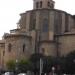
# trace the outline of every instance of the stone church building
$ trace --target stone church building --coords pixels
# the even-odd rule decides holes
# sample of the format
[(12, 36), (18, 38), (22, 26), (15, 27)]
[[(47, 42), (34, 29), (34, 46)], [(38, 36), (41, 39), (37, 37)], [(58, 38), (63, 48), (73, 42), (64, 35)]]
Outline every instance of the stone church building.
[(7, 61), (12, 60), (17, 60), (25, 58), (29, 58), (31, 55), (32, 54), (36, 52), (40, 53), (44, 53), (44, 55), (49, 56), (64, 56), (70, 52), (74, 50), (75, 50), (75, 16), (68, 13), (64, 11), (60, 10), (54, 8), (55, 2), (52, 0), (33, 0), (33, 10), (26, 11), (25, 13), (21, 13), (20, 15), (21, 17), (18, 23), (17, 24), (17, 29), (10, 30), (10, 33), (5, 33), (3, 36), (2, 40), (0, 40), (0, 66), (3, 67), (4, 67)]

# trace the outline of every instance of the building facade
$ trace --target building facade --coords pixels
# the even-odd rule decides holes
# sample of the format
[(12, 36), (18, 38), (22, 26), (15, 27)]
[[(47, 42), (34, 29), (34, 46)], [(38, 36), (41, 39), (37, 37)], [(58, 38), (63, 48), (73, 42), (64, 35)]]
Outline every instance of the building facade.
[(17, 60), (25, 58), (29, 58), (31, 55), (32, 54), (36, 52), (40, 53), (44, 53), (44, 55), (49, 56), (64, 56), (72, 51), (74, 51), (75, 49), (75, 16), (68, 13), (64, 11), (59, 10), (54, 8), (55, 2), (52, 0), (33, 0), (33, 10), (26, 11), (25, 13), (21, 13), (20, 15), (21, 17), (17, 25), (17, 29), (10, 30), (10, 33), (5, 33), (2, 40), (0, 42), (0, 57), (1, 63), (0, 61), (1, 66), (5, 66), (7, 61), (12, 60)]

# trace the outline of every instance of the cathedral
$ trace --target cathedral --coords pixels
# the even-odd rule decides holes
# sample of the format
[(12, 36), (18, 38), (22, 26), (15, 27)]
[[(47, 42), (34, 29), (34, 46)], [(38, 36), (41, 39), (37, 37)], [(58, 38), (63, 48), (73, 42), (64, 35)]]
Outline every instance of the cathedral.
[(9, 33), (4, 33), (2, 40), (0, 40), (0, 67), (4, 67), (6, 65), (7, 61), (12, 60), (17, 60), (25, 58), (27, 59), (28, 58), (34, 53), (42, 53), (47, 56), (64, 56), (74, 50), (75, 50), (75, 15), (72, 15), (64, 11), (60, 10), (54, 8), (55, 4), (56, 3), (52, 0), (33, 0), (33, 10), (29, 10), (24, 13), (21, 13), (20, 15), (21, 17), (17, 24), (17, 28), (9, 31), (11, 32)]

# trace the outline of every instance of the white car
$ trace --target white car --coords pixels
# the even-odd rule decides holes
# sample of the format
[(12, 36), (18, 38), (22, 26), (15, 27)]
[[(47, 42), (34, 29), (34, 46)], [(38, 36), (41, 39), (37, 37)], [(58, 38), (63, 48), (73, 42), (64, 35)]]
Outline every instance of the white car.
[(17, 75), (26, 75), (26, 73), (20, 73)]
[(12, 72), (5, 72), (5, 73), (1, 75), (14, 75), (14, 73)]

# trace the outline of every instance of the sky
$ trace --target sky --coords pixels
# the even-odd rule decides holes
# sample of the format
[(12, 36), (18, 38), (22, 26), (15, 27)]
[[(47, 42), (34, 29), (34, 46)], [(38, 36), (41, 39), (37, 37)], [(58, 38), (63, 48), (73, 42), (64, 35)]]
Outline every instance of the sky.
[[(15, 29), (17, 28), (17, 24), (20, 18), (20, 15), (18, 14), (23, 13), (26, 11), (34, 9), (33, 8), (33, 0), (0, 0), (0, 40), (1, 38), (2, 37), (4, 33), (9, 33), (10, 30)], [(55, 2), (55, 9), (57, 9), (65, 11), (73, 15), (75, 15), (75, 0), (54, 0)]]

